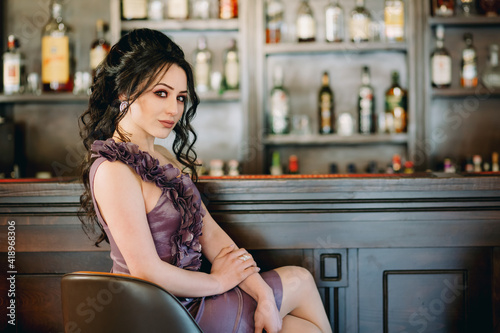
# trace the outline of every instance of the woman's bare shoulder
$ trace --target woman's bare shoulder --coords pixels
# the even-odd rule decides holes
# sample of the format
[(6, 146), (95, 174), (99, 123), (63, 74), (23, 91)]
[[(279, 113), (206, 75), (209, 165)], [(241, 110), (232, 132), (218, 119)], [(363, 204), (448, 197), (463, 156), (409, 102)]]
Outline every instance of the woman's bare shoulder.
[(105, 161), (101, 163), (96, 171), (94, 181), (94, 187), (96, 192), (103, 188), (107, 188), (111, 187), (129, 185), (135, 185), (140, 184), (140, 177), (127, 165), (119, 161), (109, 162), (111, 161)]

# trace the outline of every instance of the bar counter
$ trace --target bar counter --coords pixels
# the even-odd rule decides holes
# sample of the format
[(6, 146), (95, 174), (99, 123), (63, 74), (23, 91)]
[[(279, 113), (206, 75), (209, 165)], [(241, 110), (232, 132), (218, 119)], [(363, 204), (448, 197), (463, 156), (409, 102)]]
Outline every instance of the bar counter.
[[(204, 177), (197, 183), (200, 193), (211, 214), (239, 245), (250, 250), (263, 270), (284, 265), (299, 265), (307, 268), (313, 273), (335, 332), (421, 332), (441, 329), (448, 332), (494, 332), (499, 330), (500, 306), (500, 173), (454, 175), (433, 173), (417, 175), (323, 175), (274, 177), (268, 176)], [(85, 234), (76, 215), (83, 186), (74, 179), (0, 181), (0, 257), (7, 273), (7, 228), (10, 221), (15, 221), (16, 312), (18, 332), (63, 332), (60, 298), (60, 278), (65, 273), (80, 270), (110, 271), (111, 265), (107, 243), (97, 249)], [(5, 279), (0, 289), (2, 297), (0, 315), (5, 316), (7, 287)], [(1, 332), (8, 328), (2, 320)]]

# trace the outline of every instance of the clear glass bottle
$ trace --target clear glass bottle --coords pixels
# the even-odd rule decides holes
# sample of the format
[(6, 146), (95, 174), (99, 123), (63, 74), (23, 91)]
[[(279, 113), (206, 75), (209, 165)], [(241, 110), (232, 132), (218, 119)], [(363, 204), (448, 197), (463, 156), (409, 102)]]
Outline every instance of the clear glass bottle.
[(266, 6), (266, 43), (281, 43), (281, 31), (283, 23), (284, 7), (282, 0), (268, 0)]
[(13, 35), (8, 35), (8, 42), (7, 51), (3, 55), (3, 84), (4, 94), (8, 95), (22, 93), (24, 88), (24, 75), (25, 77), (24, 68), (24, 58), (19, 49), (19, 42), (17, 38)]
[(432, 0), (432, 7), (434, 16), (438, 16), (443, 17), (453, 16), (455, 13), (455, 1), (453, 0)]
[(168, 0), (167, 3), (167, 18), (171, 19), (184, 20), (188, 18), (189, 16), (189, 7), (188, 0)]
[(296, 19), (296, 34), (298, 42), (314, 42), (316, 39), (316, 21), (308, 0), (302, 0), (298, 9)]
[(340, 5), (339, 0), (330, 0), (328, 4), (325, 9), (325, 38), (327, 42), (342, 42), (344, 39), (344, 10)]
[(219, 0), (219, 18), (222, 19), (231, 19), (238, 18), (238, 0)]
[(436, 46), (434, 50), (431, 55), (431, 82), (433, 87), (440, 88), (446, 88), (451, 86), (452, 76), (452, 60), (450, 54), (444, 46), (444, 27), (440, 25), (436, 27)]
[(318, 98), (318, 107), (319, 129), (319, 134), (330, 134), (334, 133), (334, 125), (335, 120), (334, 111), (334, 96), (333, 92), (330, 87), (329, 82), (329, 74), (325, 71), (322, 76), (322, 85), (319, 91)]
[(369, 41), (370, 35), (371, 15), (369, 11), (365, 7), (365, 0), (356, 0), (356, 7), (351, 11), (349, 23), (349, 28), (350, 40), (353, 42), (365, 42)]
[(406, 132), (407, 124), (407, 91), (402, 88), (399, 83), (399, 73), (396, 71), (392, 71), (392, 83), (391, 87), (387, 90), (385, 95), (385, 99), (386, 131), (390, 133), (402, 133)]
[(105, 34), (106, 26), (103, 20), (100, 19), (96, 21), (96, 39), (92, 43), (90, 49), (90, 68), (92, 72), (92, 76), (95, 76), (95, 71), (97, 67), (104, 59), (110, 51), (110, 44), (105, 38)]
[(70, 37), (69, 28), (64, 22), (62, 16), (62, 4), (61, 0), (53, 0), (51, 4), (51, 17), (42, 30), (42, 68), (41, 66), (43, 91), (48, 92), (71, 92), (73, 87), (72, 41)]
[(239, 73), (239, 59), (237, 43), (235, 39), (231, 39), (229, 47), (225, 50), (223, 55), (224, 61), (224, 88), (227, 90), (235, 90), (239, 89), (240, 76)]
[(148, 12), (148, 0), (121, 0), (121, 10), (123, 20), (143, 20), (147, 18)]
[(461, 69), (460, 73), (461, 81), (461, 86), (467, 88), (472, 88), (477, 86), (478, 82), (477, 59), (477, 53), (473, 45), (473, 41), (472, 34), (467, 33), (463, 35), (463, 39), (466, 45), (462, 52)]
[(489, 48), (490, 53), (489, 57), (489, 61), (483, 73), (482, 78), (483, 83), (487, 88), (492, 89), (500, 89), (500, 76), (499, 53), (499, 46), (496, 44), (491, 44)]
[(405, 23), (404, 19), (405, 13), (403, 0), (385, 0), (384, 13), (385, 33), (385, 37), (387, 41), (392, 42), (400, 42), (404, 41), (404, 31)]
[(164, 11), (165, 13), (164, 5), (164, 1), (162, 0), (150, 0), (148, 6), (148, 19), (151, 20), (156, 21), (160, 21), (164, 19)]
[(358, 130), (360, 134), (374, 134), (376, 131), (376, 127), (377, 119), (375, 111), (375, 103), (374, 90), (371, 84), (371, 79), (369, 67), (365, 66), (362, 68), (361, 81), (361, 85), (359, 89), (358, 96)]
[(205, 20), (210, 18), (211, 6), (211, 1), (209, 0), (196, 0), (192, 1), (192, 18), (195, 19), (203, 19)]
[(206, 92), (210, 89), (210, 80), (212, 68), (212, 52), (208, 48), (207, 44), (207, 40), (205, 36), (200, 36), (197, 43), (197, 47), (194, 52), (193, 61), (194, 65), (195, 85), (197, 92), (201, 93)]
[(469, 16), (473, 14), (474, 12), (475, 5), (475, 1), (473, 0), (460, 0), (460, 6), (462, 10), (464, 16)]
[(284, 75), (283, 68), (279, 66), (274, 68), (273, 77), (273, 87), (270, 93), (270, 107), (269, 118), (270, 134), (288, 134), (290, 131), (290, 109), (289, 94), (284, 85)]

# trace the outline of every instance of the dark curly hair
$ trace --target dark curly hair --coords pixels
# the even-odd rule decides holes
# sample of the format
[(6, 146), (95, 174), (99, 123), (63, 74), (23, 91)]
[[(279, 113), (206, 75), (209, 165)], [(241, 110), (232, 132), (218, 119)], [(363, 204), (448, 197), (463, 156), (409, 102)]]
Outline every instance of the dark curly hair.
[(96, 140), (105, 140), (112, 137), (116, 131), (120, 139), (126, 142), (130, 141), (128, 135), (119, 128), (118, 124), (128, 110), (120, 112), (119, 107), (120, 103), (119, 96), (124, 96), (130, 105), (154, 83), (166, 73), (173, 64), (177, 65), (185, 71), (187, 77), (188, 99), (182, 117), (173, 129), (175, 136), (172, 149), (178, 161), (191, 173), (193, 180), (197, 181), (196, 162), (197, 155), (193, 148), (197, 136), (191, 124), (196, 112), (199, 102), (199, 98), (195, 92), (192, 68), (185, 58), (184, 53), (181, 48), (162, 32), (149, 29), (135, 29), (123, 36), (111, 49), (108, 55), (97, 68), (92, 87), (88, 107), (80, 118), (80, 134), (87, 152), (82, 165), (81, 179), (85, 187), (85, 191), (80, 198), (81, 206), (79, 216), (86, 235), (96, 234), (96, 227), (101, 231), (95, 243), (96, 247), (104, 240), (109, 241), (102, 227), (98, 221), (94, 207), (90, 187), (89, 171), (93, 161), (90, 150), (92, 143)]

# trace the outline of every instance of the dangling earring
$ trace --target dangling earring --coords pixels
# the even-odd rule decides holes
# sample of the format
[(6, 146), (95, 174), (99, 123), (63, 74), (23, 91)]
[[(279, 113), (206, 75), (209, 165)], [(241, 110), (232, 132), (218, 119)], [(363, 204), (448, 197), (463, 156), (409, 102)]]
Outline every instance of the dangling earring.
[(120, 112), (120, 113), (124, 113), (126, 109), (128, 106), (128, 102), (124, 101), (123, 100), (120, 104), (119, 108)]

